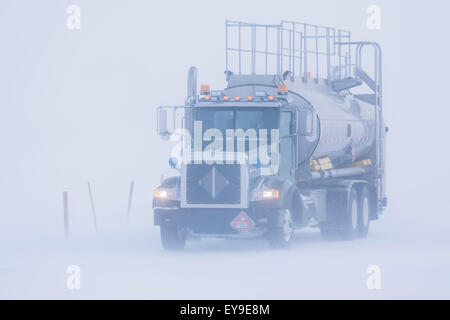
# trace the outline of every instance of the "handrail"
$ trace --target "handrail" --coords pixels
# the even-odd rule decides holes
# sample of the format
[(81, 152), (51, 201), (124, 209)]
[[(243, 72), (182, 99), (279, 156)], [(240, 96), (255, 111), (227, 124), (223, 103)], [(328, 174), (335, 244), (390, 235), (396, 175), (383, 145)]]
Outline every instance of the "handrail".
[(374, 42), (363, 41), (356, 44), (356, 68), (362, 71), (362, 51), (364, 47), (371, 46), (374, 50), (374, 76), (373, 80), (375, 84), (374, 97), (375, 114), (376, 142), (375, 140), (376, 148), (375, 147), (376, 155), (376, 179), (378, 180), (377, 187), (377, 197), (379, 201), (378, 205), (381, 211), (384, 207), (383, 199), (385, 198), (385, 172), (384, 161), (385, 133), (385, 129), (383, 121), (382, 76), (382, 51), (381, 47), (378, 43)]
[[(291, 21), (282, 20), (279, 24), (260, 24), (229, 20), (225, 20), (225, 30), (226, 71), (231, 71), (230, 55), (237, 55), (237, 74), (243, 74), (243, 59), (249, 55), (250, 62), (245, 64), (251, 66), (251, 74), (257, 74), (257, 70), (265, 70), (259, 73), (282, 75), (286, 68), (292, 72), (292, 76), (302, 77), (306, 83), (312, 70), (314, 74), (316, 83), (320, 78), (326, 78), (328, 82), (351, 75), (352, 59), (350, 50), (351, 36), (350, 31), (323, 26)], [(321, 59), (325, 59), (326, 69), (326, 75), (321, 76)], [(276, 69), (269, 73), (269, 62), (272, 58), (277, 60), (271, 61)], [(230, 36), (234, 31), (236, 39), (234, 45), (231, 45)], [(249, 39), (244, 39), (245, 43), (243, 44), (243, 33), (246, 31), (250, 33)], [(256, 32), (261, 30), (265, 33), (258, 37)], [(333, 69), (337, 70), (337, 74), (333, 74)], [(269, 37), (269, 31), (274, 34)], [(257, 46), (262, 42), (263, 46)]]

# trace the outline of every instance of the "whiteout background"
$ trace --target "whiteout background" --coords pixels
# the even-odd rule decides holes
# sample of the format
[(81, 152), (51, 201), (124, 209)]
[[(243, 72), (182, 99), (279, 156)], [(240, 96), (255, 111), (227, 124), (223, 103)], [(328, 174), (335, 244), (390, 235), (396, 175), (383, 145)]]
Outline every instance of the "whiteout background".
[[(449, 118), (448, 87), (450, 47), (447, 40), (450, 6), (447, 1), (235, 1), (4, 1), (0, 5), (0, 298), (361, 298), (450, 298), (450, 173), (448, 143)], [(298, 231), (291, 250), (271, 251), (264, 241), (206, 241), (189, 243), (186, 251), (181, 253), (163, 252), (159, 242), (159, 230), (152, 225), (151, 197), (153, 188), (159, 183), (161, 173), (170, 174), (167, 162), (171, 146), (155, 135), (155, 106), (183, 104), (186, 92), (186, 75), (191, 64), (199, 67), (199, 83), (210, 83), (214, 89), (224, 87), (224, 20), (228, 19), (277, 24), (281, 19), (302, 21), (352, 30), (354, 40), (380, 41), (384, 50), (384, 91), (385, 117), (389, 128), (387, 170), (389, 205), (385, 215), (375, 222), (367, 239), (350, 242), (324, 242), (316, 230)], [(81, 266), (81, 290), (67, 290), (65, 269), (72, 264)], [(69, 191), (71, 238), (64, 239), (62, 217), (62, 191)], [(81, 30), (68, 31), (66, 9), (71, 3), (81, 7)], [(368, 30), (366, 8), (373, 3), (381, 7), (381, 30)], [(368, 290), (366, 268), (373, 263), (381, 268), (381, 290)], [(96, 237), (89, 207), (87, 181), (92, 183), (100, 234)], [(130, 225), (125, 224), (129, 180), (135, 180), (135, 194)]]

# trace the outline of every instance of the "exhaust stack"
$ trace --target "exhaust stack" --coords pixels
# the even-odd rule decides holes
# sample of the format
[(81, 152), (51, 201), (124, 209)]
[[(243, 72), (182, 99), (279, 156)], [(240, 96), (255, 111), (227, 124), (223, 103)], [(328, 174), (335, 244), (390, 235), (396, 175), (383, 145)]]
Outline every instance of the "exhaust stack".
[(197, 97), (197, 68), (193, 65), (189, 70), (188, 74), (187, 87), (187, 96), (189, 101), (192, 102), (196, 101)]

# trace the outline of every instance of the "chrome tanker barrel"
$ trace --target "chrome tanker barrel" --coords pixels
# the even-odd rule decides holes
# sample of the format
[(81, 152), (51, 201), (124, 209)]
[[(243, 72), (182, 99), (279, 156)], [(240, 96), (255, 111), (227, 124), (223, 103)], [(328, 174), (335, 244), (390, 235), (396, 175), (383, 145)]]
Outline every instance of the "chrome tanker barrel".
[(364, 160), (373, 148), (375, 137), (375, 126), (373, 106), (355, 99), (350, 95), (342, 95), (333, 91), (331, 87), (325, 83), (315, 83), (311, 81), (307, 83), (299, 80), (288, 83), (289, 90), (294, 93), (299, 95), (311, 104), (313, 112), (313, 127), (318, 132), (310, 134), (316, 141), (316, 146), (311, 156), (312, 160), (317, 159), (329, 158), (332, 166), (337, 166), (350, 165), (357, 160)]

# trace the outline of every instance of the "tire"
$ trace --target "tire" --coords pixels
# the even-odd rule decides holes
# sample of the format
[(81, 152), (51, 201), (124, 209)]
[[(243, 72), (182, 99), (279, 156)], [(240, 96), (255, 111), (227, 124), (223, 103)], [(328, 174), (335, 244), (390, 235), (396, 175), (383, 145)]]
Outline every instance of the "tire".
[(356, 237), (358, 230), (359, 205), (359, 198), (356, 189), (352, 187), (349, 195), (347, 207), (343, 213), (340, 220), (340, 233), (343, 239), (350, 240), (354, 239)]
[(320, 227), (322, 237), (326, 240), (351, 240), (355, 238), (358, 232), (359, 202), (359, 198), (356, 189), (352, 187), (349, 193), (347, 193), (344, 201), (339, 201), (332, 212), (333, 216), (329, 221), (325, 221)]
[(363, 187), (360, 194), (359, 208), (358, 211), (359, 211), (358, 222), (357, 235), (358, 237), (363, 238), (367, 236), (369, 230), (370, 222), (371, 199), (369, 190), (367, 187)]
[(177, 226), (173, 225), (161, 225), (160, 228), (160, 232), (161, 242), (164, 249), (169, 250), (181, 250), (184, 248), (186, 241), (186, 237)]
[(288, 247), (291, 242), (293, 236), (294, 230), (294, 222), (292, 214), (289, 209), (284, 209), (282, 213), (283, 226), (276, 228), (269, 232), (269, 236), (268, 239), (271, 247), (276, 248), (284, 248)]

